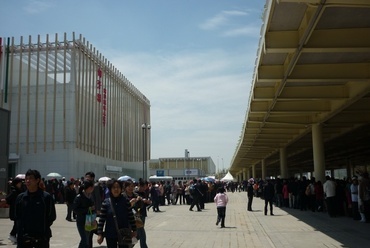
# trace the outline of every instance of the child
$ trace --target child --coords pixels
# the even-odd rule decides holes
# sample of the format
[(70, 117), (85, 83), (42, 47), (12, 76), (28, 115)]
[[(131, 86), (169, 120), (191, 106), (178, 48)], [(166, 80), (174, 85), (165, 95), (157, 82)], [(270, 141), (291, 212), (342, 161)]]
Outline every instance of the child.
[(228, 202), (228, 197), (225, 193), (225, 189), (222, 187), (218, 189), (217, 192), (216, 196), (214, 198), (214, 202), (216, 203), (218, 216), (217, 217), (216, 225), (218, 225), (221, 221), (221, 228), (225, 228), (225, 224), (226, 206)]

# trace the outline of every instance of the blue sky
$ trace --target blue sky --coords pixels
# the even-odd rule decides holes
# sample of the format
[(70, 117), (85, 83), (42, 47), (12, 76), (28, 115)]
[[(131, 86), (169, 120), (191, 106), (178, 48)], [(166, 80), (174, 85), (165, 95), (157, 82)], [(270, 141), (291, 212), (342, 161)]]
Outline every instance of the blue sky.
[(73, 0), (19, 0), (15, 1), (3, 1), (0, 10), (0, 37), (15, 37), (17, 41), (21, 35), (27, 39), (30, 34), (35, 41), (39, 33), (43, 38), (47, 33), (53, 37), (57, 32), (60, 38), (65, 31), (70, 40), (73, 32), (81, 34), (151, 101), (151, 158), (170, 157), (183, 157), (185, 148), (189, 150), (191, 156), (210, 156), (218, 167), (227, 169), (231, 162), (241, 133), (247, 107), (262, 22), (264, 0), (156, 0), (148, 1), (110, 0), (87, 0), (83, 1)]

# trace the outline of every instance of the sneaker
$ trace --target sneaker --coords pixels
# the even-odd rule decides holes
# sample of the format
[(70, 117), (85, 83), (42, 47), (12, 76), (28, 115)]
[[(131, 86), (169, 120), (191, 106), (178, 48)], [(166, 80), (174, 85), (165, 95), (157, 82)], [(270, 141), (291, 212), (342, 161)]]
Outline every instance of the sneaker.
[(219, 218), (218, 220), (217, 218), (216, 225), (218, 225), (220, 221)]
[(14, 243), (17, 243), (17, 240), (15, 236), (11, 235), (9, 235), (8, 239)]

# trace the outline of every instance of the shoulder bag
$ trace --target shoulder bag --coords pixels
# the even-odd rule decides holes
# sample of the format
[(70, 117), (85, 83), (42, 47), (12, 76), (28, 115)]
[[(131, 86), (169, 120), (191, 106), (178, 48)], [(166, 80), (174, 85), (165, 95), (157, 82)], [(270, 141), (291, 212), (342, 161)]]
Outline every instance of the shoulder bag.
[(112, 203), (111, 198), (109, 198), (110, 203), (116, 228), (117, 234), (118, 244), (121, 245), (131, 245), (132, 243), (131, 232), (130, 228), (119, 228), (117, 218), (116, 216), (114, 207)]

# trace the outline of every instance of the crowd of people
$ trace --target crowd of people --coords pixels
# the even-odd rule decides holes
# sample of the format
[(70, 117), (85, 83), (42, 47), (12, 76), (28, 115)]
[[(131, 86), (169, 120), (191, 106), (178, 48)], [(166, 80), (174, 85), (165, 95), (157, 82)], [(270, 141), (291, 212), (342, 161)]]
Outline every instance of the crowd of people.
[(252, 178), (239, 184), (238, 188), (247, 192), (248, 200), (247, 210), (252, 212), (252, 205), (253, 197), (260, 197), (265, 200), (265, 207), (264, 212), (267, 216), (267, 206), (270, 205), (270, 214), (273, 215), (273, 207), (298, 209), (302, 211), (323, 212), (327, 212), (330, 217), (345, 216), (351, 217), (355, 220), (363, 222), (370, 222), (370, 182), (368, 173), (366, 172), (359, 176), (354, 176), (351, 178), (340, 180), (326, 175), (325, 183), (312, 177), (308, 180), (304, 175), (301, 179), (295, 178), (284, 179), (276, 178), (278, 179), (255, 180)]
[[(103, 182), (96, 181), (94, 172), (88, 171), (82, 178), (74, 179), (43, 179), (37, 170), (27, 170), (24, 180), (17, 178), (11, 181), (10, 188), (6, 201), (10, 206), (10, 219), (14, 221), (9, 238), (12, 242), (17, 243), (17, 247), (27, 247), (31, 244), (36, 247), (48, 247), (52, 235), (50, 227), (56, 219), (55, 204), (66, 204), (67, 210), (66, 221), (76, 221), (77, 232), (80, 236), (79, 248), (92, 247), (93, 239), (95, 233), (99, 245), (105, 240), (107, 247), (133, 247), (137, 241), (142, 248), (148, 247), (146, 243), (145, 220), (150, 209), (154, 212), (161, 212), (160, 207), (167, 205), (189, 205), (189, 211), (205, 209), (205, 203), (215, 202), (217, 209), (217, 216), (216, 225), (221, 224), (221, 228), (225, 227), (226, 206), (228, 202), (227, 192), (247, 192), (247, 211), (253, 211), (253, 197), (259, 197), (265, 200), (264, 214), (273, 215), (273, 207), (298, 209), (302, 211), (327, 212), (330, 217), (343, 216), (349, 216), (356, 220), (363, 222), (370, 222), (370, 182), (368, 173), (363, 173), (360, 178), (356, 176), (346, 180), (339, 180), (326, 176), (326, 182), (316, 181), (314, 177), (308, 179), (304, 176), (300, 178), (256, 180), (252, 178), (242, 183), (214, 181), (208, 181), (197, 179), (186, 181), (167, 181), (149, 182), (141, 179), (137, 182), (129, 180), (123, 182), (113, 179)], [(91, 223), (91, 229), (86, 229), (87, 221), (89, 216), (96, 216), (96, 223)]]
[[(97, 241), (100, 245), (105, 239), (107, 247), (133, 247), (136, 239), (140, 242), (140, 247), (147, 248), (146, 235), (144, 227), (148, 211), (161, 212), (160, 207), (166, 205), (188, 205), (191, 212), (195, 207), (197, 211), (205, 210), (205, 203), (213, 202), (217, 204), (218, 211), (217, 226), (219, 222), (224, 227), (226, 208), (225, 195), (225, 189), (231, 191), (230, 186), (219, 181), (215, 182), (209, 182), (198, 179), (186, 181), (166, 181), (150, 182), (139, 179), (138, 183), (130, 180), (123, 182), (114, 179), (104, 182), (95, 181), (95, 174), (90, 171), (80, 178), (60, 179), (53, 178), (49, 179), (42, 178), (38, 170), (28, 170), (25, 175), (25, 179), (16, 178), (10, 181), (10, 190), (6, 200), (10, 207), (10, 219), (15, 222), (8, 238), (19, 247), (35, 246), (40, 247), (48, 247), (52, 235), (50, 227), (56, 219), (55, 204), (65, 204), (67, 208), (66, 221), (76, 222), (77, 233), (80, 237), (79, 248), (92, 247), (94, 235), (96, 235)], [(96, 216), (96, 227), (86, 230), (87, 216)], [(32, 223), (36, 220), (28, 217), (30, 211), (37, 211), (35, 217), (40, 225), (36, 228), (32, 228)], [(123, 230), (129, 230), (129, 234), (122, 238)], [(36, 210), (31, 207), (41, 203), (41, 208)], [(141, 220), (142, 226), (137, 226), (136, 217)], [(42, 215), (46, 211), (48, 215)]]

